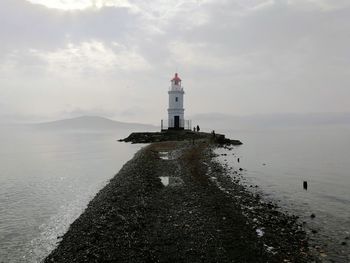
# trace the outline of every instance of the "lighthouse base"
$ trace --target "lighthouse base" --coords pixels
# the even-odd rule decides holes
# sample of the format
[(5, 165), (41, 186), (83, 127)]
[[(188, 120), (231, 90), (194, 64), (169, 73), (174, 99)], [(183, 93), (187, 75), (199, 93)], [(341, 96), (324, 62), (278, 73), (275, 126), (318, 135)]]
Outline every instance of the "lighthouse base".
[(168, 130), (185, 130), (185, 128), (183, 127), (168, 127), (167, 131)]
[(191, 120), (185, 120), (181, 119), (175, 120), (177, 119), (174, 119), (170, 120), (161, 120), (161, 129), (162, 131), (171, 130), (192, 130), (192, 125)]

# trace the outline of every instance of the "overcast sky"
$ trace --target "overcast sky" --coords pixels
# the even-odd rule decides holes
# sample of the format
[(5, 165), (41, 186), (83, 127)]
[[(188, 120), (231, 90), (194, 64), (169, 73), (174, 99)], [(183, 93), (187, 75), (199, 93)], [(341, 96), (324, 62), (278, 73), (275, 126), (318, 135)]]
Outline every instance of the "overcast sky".
[(0, 119), (6, 119), (32, 121), (63, 118), (81, 115), (99, 115), (119, 120), (156, 123), (167, 115), (167, 92), (173, 72), (178, 71), (185, 89), (185, 114), (192, 115), (200, 113), (215, 112), (237, 115), (285, 113), (350, 112), (350, 0), (138, 0), (0, 0)]

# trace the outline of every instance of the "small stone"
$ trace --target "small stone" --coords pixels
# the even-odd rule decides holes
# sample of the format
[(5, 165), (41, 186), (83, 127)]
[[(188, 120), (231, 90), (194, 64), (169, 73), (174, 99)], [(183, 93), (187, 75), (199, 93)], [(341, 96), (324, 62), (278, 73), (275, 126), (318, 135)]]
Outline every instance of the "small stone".
[(316, 216), (313, 212), (310, 216), (312, 219), (316, 217)]
[(348, 244), (344, 241), (340, 243), (342, 244), (341, 245), (345, 246), (346, 245)]

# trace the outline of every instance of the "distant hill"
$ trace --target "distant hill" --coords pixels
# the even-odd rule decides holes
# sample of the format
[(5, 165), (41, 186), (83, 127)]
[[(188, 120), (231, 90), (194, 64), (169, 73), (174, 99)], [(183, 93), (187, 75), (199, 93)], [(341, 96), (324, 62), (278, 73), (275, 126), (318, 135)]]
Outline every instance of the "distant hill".
[(112, 130), (124, 129), (133, 130), (148, 131), (159, 130), (156, 126), (144, 124), (123, 122), (116, 121), (102, 117), (96, 116), (83, 116), (75, 118), (66, 119), (43, 123), (35, 124), (36, 127), (47, 129), (64, 130), (87, 130), (91, 131)]

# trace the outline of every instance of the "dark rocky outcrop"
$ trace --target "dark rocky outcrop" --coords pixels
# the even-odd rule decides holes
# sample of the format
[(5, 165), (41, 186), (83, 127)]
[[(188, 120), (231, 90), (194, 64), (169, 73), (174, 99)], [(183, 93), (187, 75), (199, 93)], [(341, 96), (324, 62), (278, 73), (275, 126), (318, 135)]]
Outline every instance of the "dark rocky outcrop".
[(230, 140), (224, 136), (226, 135), (201, 132), (196, 132), (184, 130), (178, 130), (180, 131), (172, 130), (167, 131), (157, 132), (136, 132), (132, 133), (126, 138), (119, 140), (120, 141), (136, 143), (150, 143), (154, 142), (173, 141), (195, 140), (202, 139), (208, 139), (222, 145), (240, 145), (243, 143), (238, 140)]

